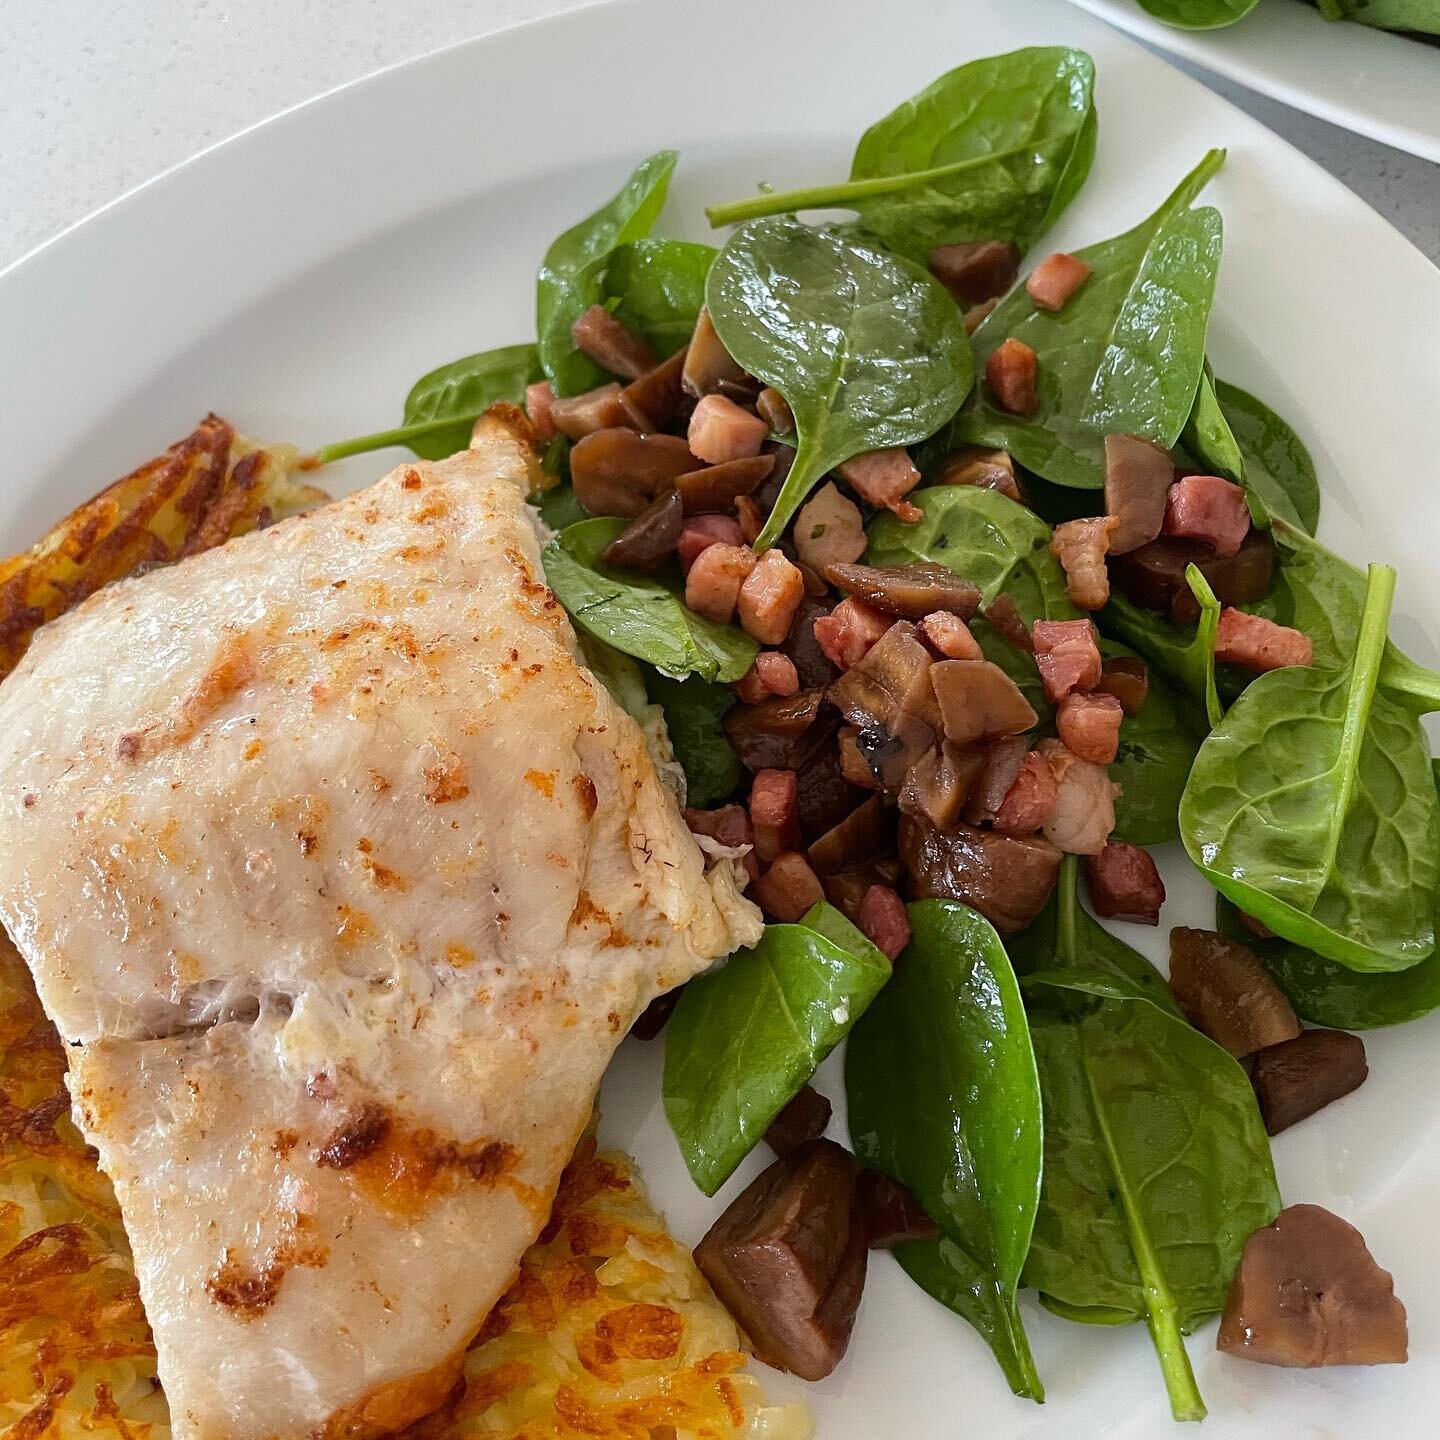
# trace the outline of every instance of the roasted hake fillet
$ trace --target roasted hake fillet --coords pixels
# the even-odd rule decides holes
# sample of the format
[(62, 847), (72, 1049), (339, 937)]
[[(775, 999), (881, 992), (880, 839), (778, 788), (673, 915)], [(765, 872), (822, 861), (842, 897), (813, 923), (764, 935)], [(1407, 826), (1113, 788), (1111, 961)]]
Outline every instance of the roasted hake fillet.
[(215, 1440), (379, 1434), (439, 1406), (459, 1376), (466, 1348), (544, 1224), (610, 1054), (648, 1001), (761, 931), (728, 860), (708, 867), (653, 767), (639, 729), (583, 666), (567, 619), (540, 577), (537, 537), (523, 499), (534, 465), (522, 422), (482, 421), (472, 449), (440, 464), (407, 464), (364, 492), (99, 593), (42, 629), (0, 691), (0, 912), (69, 1051), (74, 1114), (116, 1188), (177, 1434)]

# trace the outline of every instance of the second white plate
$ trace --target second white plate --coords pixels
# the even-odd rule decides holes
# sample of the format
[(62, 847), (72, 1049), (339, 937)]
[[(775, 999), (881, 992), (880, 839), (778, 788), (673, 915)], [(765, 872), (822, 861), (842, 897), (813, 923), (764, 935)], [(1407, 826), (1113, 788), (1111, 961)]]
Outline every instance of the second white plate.
[(1072, 0), (1081, 7), (1144, 40), (1257, 91), (1347, 129), (1440, 163), (1440, 47), (1357, 24), (1325, 21), (1316, 9), (1288, 0), (1266, 0), (1241, 22), (1222, 30), (1190, 31), (1167, 26), (1146, 13), (1135, 0)]

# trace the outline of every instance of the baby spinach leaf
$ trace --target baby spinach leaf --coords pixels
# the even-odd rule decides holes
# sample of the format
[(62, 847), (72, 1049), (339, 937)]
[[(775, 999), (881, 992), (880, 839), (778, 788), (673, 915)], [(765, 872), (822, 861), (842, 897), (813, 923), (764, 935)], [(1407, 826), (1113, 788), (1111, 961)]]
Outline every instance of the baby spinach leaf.
[(721, 725), (722, 718), (737, 701), (729, 685), (707, 682), (693, 675), (682, 681), (670, 678), (653, 669), (646, 674), (649, 698), (663, 709), (671, 745), (687, 779), (687, 804), (703, 808), (712, 806), (728, 798), (740, 783), (742, 766)]
[(661, 212), (678, 154), (666, 149), (651, 156), (637, 166), (620, 192), (601, 208), (560, 235), (548, 249), (537, 275), (537, 331), (541, 363), (558, 396), (572, 395), (601, 383), (606, 378), (596, 365), (575, 351), (570, 336), (570, 326), (594, 301), (589, 279), (582, 280), (591, 266), (622, 244), (647, 236)]
[(1049, 550), (1051, 528), (1033, 512), (996, 491), (968, 484), (921, 489), (908, 497), (923, 513), (916, 523), (903, 523), (888, 512), (877, 515), (869, 526), (866, 563), (879, 566), (900, 565), (921, 561), (943, 564), (981, 588), (983, 605), (990, 605), (1002, 592), (1012, 597), (1027, 625), (1037, 619), (1072, 619), (1080, 614), (1068, 597), (1062, 568)]
[(908, 1184), (943, 1233), (941, 1240), (903, 1245), (895, 1253), (916, 1283), (968, 1320), (987, 1340), (1014, 1392), (1041, 1401), (1043, 1392), (1015, 1301), (1039, 1194), (1042, 1135), (1039, 1088), (1020, 991), (1001, 942), (988, 921), (964, 905), (929, 899), (909, 906), (913, 936), (892, 980), (851, 1034), (846, 1053), (846, 1086), (851, 1138), (860, 1160)]
[(1402, 970), (1423, 960), (1435, 949), (1434, 910), (1440, 871), (1440, 811), (1430, 779), (1428, 751), (1413, 712), (1378, 685), (1387, 649), (1386, 630), (1394, 588), (1394, 570), (1372, 565), (1353, 653), (1341, 668), (1291, 667), (1264, 673), (1245, 690), (1199, 751), (1180, 808), (1181, 835), (1192, 860), (1222, 893), (1278, 934), (1356, 970)]
[(822, 900), (797, 924), (768, 925), (757, 947), (733, 954), (723, 967), (688, 982), (666, 1028), (666, 1049), (662, 1089), (665, 1113), (695, 1183), (707, 1196), (715, 1193), (763, 1135), (772, 1120), (843, 1037), (891, 977), (890, 961), (841, 915)]
[(1318, 522), (1321, 490), (1310, 453), (1293, 429), (1264, 403), (1238, 387), (1216, 379), (1213, 391), (1243, 458), (1246, 484), (1258, 495), (1271, 517), (1278, 517), (1312, 535)]
[(857, 211), (864, 231), (892, 251), (924, 265), (933, 246), (957, 241), (1008, 240), (1024, 250), (1057, 218), (1082, 185), (1094, 154), (1093, 61), (1084, 52), (1058, 47), (1037, 47), (970, 62), (944, 75), (868, 129), (856, 149), (849, 181), (787, 192), (769, 192), (706, 210), (712, 226), (803, 210), (844, 208)]
[(1259, 0), (1139, 0), (1140, 5), (1146, 12), (1165, 23), (1178, 28), (1202, 30), (1226, 27), (1245, 17), (1255, 8)]
[(1327, 19), (1347, 19), (1375, 28), (1440, 36), (1440, 11), (1433, 0), (1317, 0), (1318, 6)]
[[(1150, 669), (1148, 697), (1138, 713), (1122, 720), (1117, 757), (1110, 767), (1110, 776), (1121, 788), (1115, 802), (1116, 821), (1114, 838), (1143, 846), (1156, 845), (1179, 839), (1178, 805), (1203, 734), (1192, 719), (1195, 705), (1167, 683), (1156, 667)], [(1135, 653), (1112, 639), (1101, 638), (1101, 653), (1106, 659)]]
[(594, 304), (604, 305), (629, 329), (646, 341), (660, 358), (666, 358), (688, 342), (704, 299), (705, 281), (717, 251), (709, 245), (651, 237), (622, 244), (596, 258), (575, 275), (542, 348), (548, 368), (560, 378), (564, 388), (558, 393), (574, 393), (606, 382), (610, 376), (575, 346), (570, 331), (571, 323)]
[(1220, 703), (1216, 692), (1214, 652), (1221, 606), (1195, 565), (1187, 566), (1187, 580), (1202, 605), (1201, 619), (1193, 629), (1177, 624), (1165, 616), (1136, 604), (1114, 590), (1099, 618), (1103, 629), (1127, 643), (1204, 708), (1207, 720), (1214, 724)]
[(467, 448), (475, 421), (498, 400), (522, 405), (527, 384), (542, 378), (536, 346), (522, 343), (464, 357), (431, 371), (415, 383), (407, 397), (400, 427), (329, 444), (316, 451), (313, 458), (322, 464), (354, 455), (394, 446), (406, 446), (422, 459), (439, 460)]
[(1237, 483), (1243, 483), (1245, 476), (1244, 458), (1216, 394), (1208, 363), (1202, 371), (1192, 408), (1181, 436), (1181, 445), (1198, 461), (1211, 471)]
[(1069, 972), (1088, 971), (1115, 982), (1179, 1018), (1181, 1012), (1166, 981), (1147, 960), (1094, 919), (1080, 902), (1078, 883), (1079, 862), (1076, 856), (1065, 856), (1055, 891), (1033, 924), (1008, 940), (1007, 948), (1017, 974), (1024, 978), (1058, 969)]
[(1058, 314), (1036, 307), (1024, 287), (1017, 287), (987, 318), (973, 337), (978, 362), (986, 359), (1007, 338), (1014, 337), (1033, 347), (1038, 357), (1039, 408), (1033, 416), (1021, 417), (999, 407), (982, 386), (954, 423), (952, 439), (1008, 450), (1025, 468), (1056, 484), (1095, 489), (1103, 487), (1103, 442), (1106, 434), (1134, 433), (1173, 447), (1190, 413), (1203, 368), (1206, 330), (1221, 250), (1221, 222), (1217, 211), (1190, 205), (1224, 160), (1224, 151), (1211, 151), (1155, 213), (1123, 235), (1076, 252), (1095, 273)]
[(608, 568), (599, 557), (628, 523), (617, 517), (598, 517), (569, 526), (546, 545), (542, 554), (547, 581), (575, 624), (610, 645), (673, 676), (696, 675), (705, 680), (736, 681), (748, 671), (758, 651), (758, 644), (736, 626), (718, 624), (687, 609), (676, 590), (659, 578)]
[(1217, 896), (1216, 930), (1248, 946), (1260, 957), (1302, 1019), (1316, 1025), (1353, 1031), (1405, 1023), (1440, 1009), (1440, 951), (1405, 970), (1385, 973), (1363, 973), (1332, 961), (1280, 937), (1261, 939), (1244, 925), (1235, 906), (1223, 896)]
[(1029, 978), (1026, 988), (1046, 1120), (1043, 1185), (1023, 1281), (1038, 1288), (1061, 1315), (1091, 1323), (1114, 1324), (1122, 1311), (1148, 1324), (1176, 1420), (1203, 1418), (1205, 1412), (1181, 1336), (1221, 1309), (1246, 1238), (1275, 1217), (1280, 1205), (1267, 1141), (1249, 1082), (1233, 1058), (1178, 1017), (1144, 998), (1124, 981), (1090, 969), (1060, 969)]
[(931, 276), (889, 255), (783, 217), (749, 222), (732, 236), (711, 268), (706, 290), (707, 305), (720, 339), (739, 365), (786, 397), (798, 429), (797, 454), (755, 547), (773, 545), (824, 472), (865, 450), (911, 444), (931, 434), (952, 417), (972, 384), (970, 349), (958, 311), (948, 293)]

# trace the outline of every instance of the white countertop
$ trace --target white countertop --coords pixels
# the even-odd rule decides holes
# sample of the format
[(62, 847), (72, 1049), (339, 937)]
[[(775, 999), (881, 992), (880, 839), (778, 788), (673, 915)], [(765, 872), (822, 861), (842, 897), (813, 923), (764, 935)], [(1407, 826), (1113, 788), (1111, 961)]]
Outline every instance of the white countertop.
[[(581, 0), (200, 0), (6, 0), (0, 7), (0, 54), (6, 58), (6, 84), (0, 88), (0, 269), (94, 209), (188, 156), (276, 112), (380, 68), (522, 19), (564, 11)], [(1440, 264), (1440, 168), (1193, 71), (1333, 172)]]

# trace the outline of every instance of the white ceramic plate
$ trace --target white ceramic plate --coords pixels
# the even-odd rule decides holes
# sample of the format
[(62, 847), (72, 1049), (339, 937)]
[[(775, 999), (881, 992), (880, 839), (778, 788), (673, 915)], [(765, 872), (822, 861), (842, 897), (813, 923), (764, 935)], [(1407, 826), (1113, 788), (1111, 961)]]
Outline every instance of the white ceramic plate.
[(1148, 42), (1289, 105), (1392, 146), (1440, 163), (1440, 49), (1401, 35), (1344, 22), (1327, 22), (1315, 8), (1288, 0), (1266, 0), (1239, 24), (1213, 31), (1187, 31), (1168, 26), (1147, 14), (1136, 0), (1072, 0), (1076, 4)]
[[(1439, 656), (1440, 273), (1351, 194), (1252, 120), (1061, 0), (889, 0), (880, 19), (869, 0), (634, 0), (575, 13), (410, 63), (277, 118), (128, 196), (0, 276), (0, 536), (9, 548), (28, 543), (62, 512), (218, 408), (249, 434), (312, 445), (392, 423), (414, 378), (453, 356), (532, 335), (532, 273), (549, 239), (610, 194), (641, 155), (673, 144), (683, 157), (663, 231), (700, 236), (702, 203), (742, 195), (763, 179), (786, 185), (844, 173), (861, 129), (944, 69), (973, 57), (1042, 41), (1084, 45), (1098, 60), (1101, 146), (1089, 185), (1051, 239), (1064, 248), (1115, 233), (1151, 210), (1210, 145), (1228, 146), (1231, 159), (1206, 196), (1224, 210), (1228, 239), (1211, 344), (1219, 372), (1270, 400), (1309, 440), (1326, 486), (1322, 535), (1354, 559), (1385, 558), (1401, 567), (1398, 629), (1413, 654)], [(1401, 1437), (1433, 1434), (1433, 1397), (1440, 1382), (1440, 1136), (1431, 1057), (1440, 1036), (1440, 1018), (1368, 1039), (1373, 1076), (1359, 1092), (1278, 1140), (1275, 1152), (1286, 1197), (1324, 1203), (1361, 1225), (1410, 1307), (1413, 1358), (1408, 1368), (1297, 1373), (1247, 1365), (1215, 1354), (1211, 1324), (1190, 1345), (1216, 1437)], [(1145, 1332), (1069, 1326), (1026, 1302), (1025, 1316), (1050, 1397), (1044, 1408), (1013, 1398), (974, 1332), (919, 1293), (885, 1255), (876, 1256), (851, 1351), (838, 1373), (807, 1390), (825, 1440), (950, 1436), (1156, 1437), (1171, 1423)], [(605, 1087), (607, 1139), (632, 1148), (676, 1229), (693, 1242), (719, 1208), (693, 1191), (662, 1121), (658, 1097), (660, 1047), (629, 1042)], [(1178, 854), (1168, 858), (1168, 923), (1209, 924), (1210, 900)], [(362, 484), (401, 458), (366, 456), (327, 476), (331, 484)], [(1159, 934), (1126, 935), (1159, 959)]]

